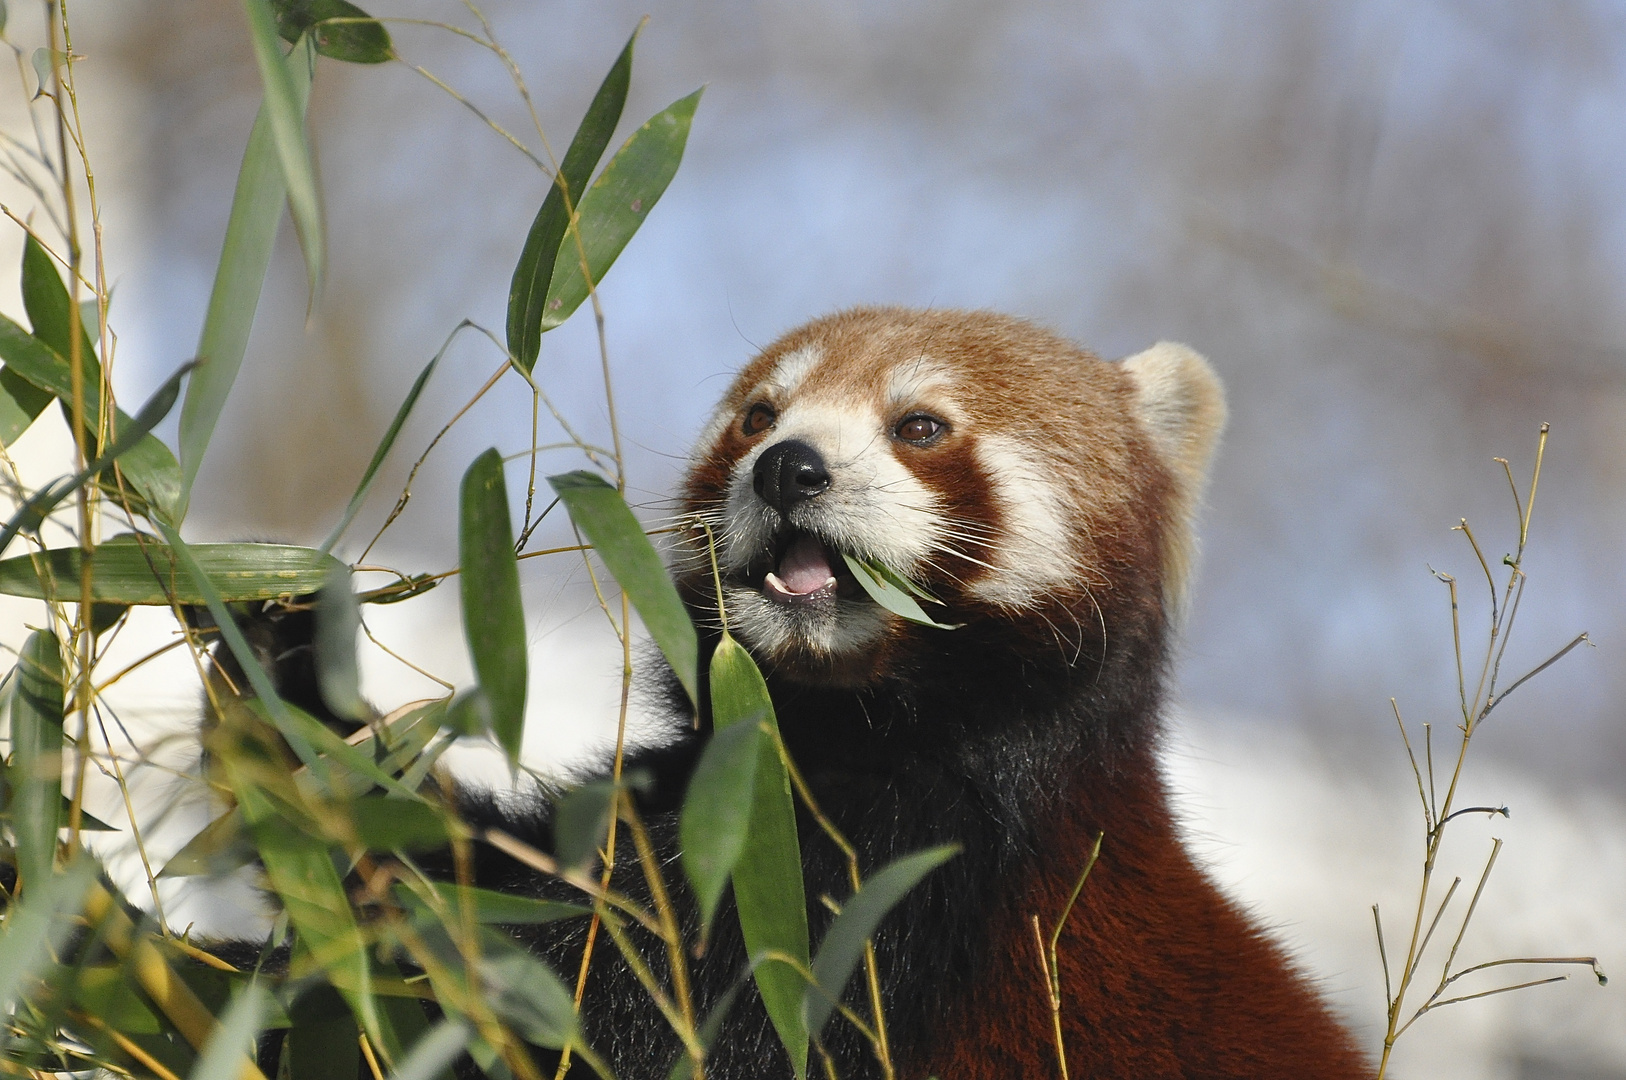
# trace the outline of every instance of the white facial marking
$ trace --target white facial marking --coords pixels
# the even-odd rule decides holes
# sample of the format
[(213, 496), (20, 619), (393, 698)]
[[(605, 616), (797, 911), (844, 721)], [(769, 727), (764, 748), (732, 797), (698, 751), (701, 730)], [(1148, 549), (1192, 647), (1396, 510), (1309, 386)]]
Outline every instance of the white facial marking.
[(886, 392), (886, 400), (894, 408), (946, 403), (957, 383), (949, 370), (928, 357), (922, 356), (899, 364), (891, 371)]
[(760, 392), (767, 392), (787, 399), (797, 392), (808, 375), (824, 356), (817, 345), (808, 345), (792, 351), (781, 358), (762, 385)]
[[(817, 345), (808, 345), (785, 355), (763, 381), (752, 390), (751, 400), (762, 396), (784, 401), (794, 394), (809, 373), (822, 358), (822, 352)], [(708, 453), (726, 428), (740, 420), (735, 411), (725, 405), (714, 412), (697, 437), (689, 462), (691, 469)]]
[(754, 462), (771, 447), (790, 440), (805, 442), (820, 454), (831, 477), (831, 487), (817, 498), (797, 504), (790, 513), (793, 526), (816, 534), (842, 551), (884, 563), (902, 573), (912, 572), (933, 548), (940, 512), (937, 497), (900, 463), (878, 412), (860, 405), (805, 401), (792, 404), (780, 414), (772, 438), (758, 445), (737, 464), (729, 485), (727, 504), (731, 535), (723, 557), (731, 570), (740, 568), (773, 540), (779, 515), (760, 500), (753, 490)]
[(1031, 607), (1059, 588), (1076, 584), (1081, 570), (1073, 553), (1077, 545), (1066, 523), (1076, 514), (1057, 490), (1053, 473), (1038, 450), (1010, 437), (981, 433), (975, 446), (978, 459), (992, 483), (994, 496), (1004, 520), (999, 544), (994, 549), (978, 553), (996, 568), (974, 584), (970, 592), (991, 603), (1013, 609)]
[[(736, 464), (728, 486), (725, 509), (726, 527), (718, 555), (725, 570), (738, 574), (770, 552), (784, 527), (779, 512), (766, 505), (753, 489), (754, 464), (769, 448), (791, 440), (804, 442), (819, 453), (832, 480), (828, 490), (789, 509), (790, 525), (815, 535), (837, 551), (884, 564), (905, 575), (918, 575), (933, 551), (941, 549), (941, 502), (897, 458), (895, 445), (885, 429), (886, 419), (874, 406), (858, 402), (806, 399), (790, 402), (780, 413), (772, 433)], [(891, 617), (866, 599), (840, 600), (831, 610), (797, 610), (773, 603), (752, 589), (730, 589), (728, 597), (730, 619), (747, 641), (770, 654), (794, 646), (835, 655), (852, 653), (879, 642)]]

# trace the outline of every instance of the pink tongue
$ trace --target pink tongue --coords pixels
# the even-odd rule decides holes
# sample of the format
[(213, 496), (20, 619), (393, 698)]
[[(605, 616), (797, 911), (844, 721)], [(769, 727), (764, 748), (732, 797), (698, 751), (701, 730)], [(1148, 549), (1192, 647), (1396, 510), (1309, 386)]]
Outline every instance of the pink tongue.
[(835, 576), (827, 558), (824, 546), (820, 541), (810, 536), (804, 536), (794, 541), (784, 554), (775, 575), (786, 591), (792, 594), (803, 595), (817, 591)]

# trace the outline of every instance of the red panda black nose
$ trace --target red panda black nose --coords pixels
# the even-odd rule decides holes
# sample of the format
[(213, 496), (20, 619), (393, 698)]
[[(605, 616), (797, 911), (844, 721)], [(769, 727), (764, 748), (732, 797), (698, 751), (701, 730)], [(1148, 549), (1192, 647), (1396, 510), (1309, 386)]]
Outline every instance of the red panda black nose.
[(766, 504), (783, 513), (787, 512), (794, 504), (815, 497), (829, 488), (831, 480), (822, 458), (812, 446), (798, 440), (786, 440), (767, 449), (754, 464), (753, 489)]

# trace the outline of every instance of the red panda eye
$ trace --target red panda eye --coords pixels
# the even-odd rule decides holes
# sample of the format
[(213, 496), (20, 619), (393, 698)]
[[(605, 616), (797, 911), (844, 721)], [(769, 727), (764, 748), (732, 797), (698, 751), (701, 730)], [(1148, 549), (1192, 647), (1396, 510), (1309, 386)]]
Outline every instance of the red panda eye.
[(776, 419), (776, 413), (772, 407), (764, 403), (758, 403), (750, 407), (745, 416), (742, 427), (745, 434), (749, 436), (753, 436), (762, 432), (772, 425)]
[(933, 441), (948, 427), (945, 423), (927, 415), (914, 415), (904, 419), (895, 430), (896, 438), (916, 444), (925, 444)]

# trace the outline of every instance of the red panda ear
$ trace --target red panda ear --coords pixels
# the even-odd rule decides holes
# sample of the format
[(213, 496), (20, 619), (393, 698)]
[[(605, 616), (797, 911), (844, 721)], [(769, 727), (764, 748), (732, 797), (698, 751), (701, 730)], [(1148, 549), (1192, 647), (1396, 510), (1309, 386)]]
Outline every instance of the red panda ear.
[(1222, 385), (1209, 363), (1196, 352), (1181, 344), (1162, 342), (1121, 362), (1136, 389), (1136, 414), (1173, 481), (1174, 488), (1164, 517), (1168, 525), (1164, 541), (1164, 594), (1171, 615), (1178, 616), (1184, 608), (1186, 587), (1196, 558), (1195, 517), (1207, 480), (1210, 463), (1228, 415)]

